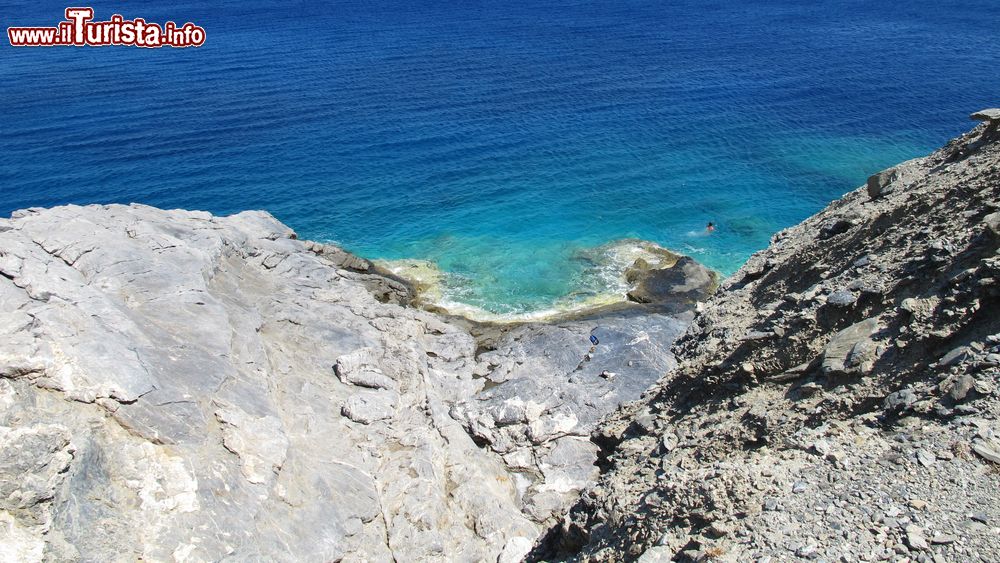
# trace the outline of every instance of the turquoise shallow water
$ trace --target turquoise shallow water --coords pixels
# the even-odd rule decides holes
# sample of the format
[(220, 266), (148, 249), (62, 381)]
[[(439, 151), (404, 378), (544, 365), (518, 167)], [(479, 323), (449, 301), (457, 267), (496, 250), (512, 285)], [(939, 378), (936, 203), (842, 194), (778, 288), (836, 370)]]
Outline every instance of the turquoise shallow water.
[[(209, 33), (205, 47), (185, 50), (0, 48), (0, 97), (4, 135), (0, 136), (0, 213), (34, 205), (131, 201), (228, 213), (254, 208), (267, 209), (307, 238), (334, 241), (369, 258), (432, 260), (443, 273), (441, 301), (500, 314), (528, 313), (577, 304), (621, 288), (614, 271), (635, 244), (612, 241), (642, 238), (685, 253), (729, 274), (776, 231), (807, 217), (881, 168), (925, 153), (969, 127), (968, 112), (998, 103), (1000, 73), (987, 72), (999, 59), (1000, 4), (918, 0), (901, 6), (858, 1), (732, 3), (652, 0), (464, 3), (377, 0), (363, 2), (223, 3), (94, 3), (98, 17), (124, 10), (126, 17), (197, 22)], [(12, 2), (4, 6), (9, 25), (54, 24), (63, 8), (43, 2)], [(710, 237), (703, 232), (708, 220), (719, 226)]]

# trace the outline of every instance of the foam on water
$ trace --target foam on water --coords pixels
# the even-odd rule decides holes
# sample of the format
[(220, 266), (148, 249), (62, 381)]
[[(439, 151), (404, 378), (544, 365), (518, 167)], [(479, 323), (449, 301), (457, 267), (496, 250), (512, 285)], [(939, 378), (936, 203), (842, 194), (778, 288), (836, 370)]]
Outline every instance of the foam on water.
[(483, 278), (479, 276), (469, 276), (443, 271), (433, 262), (425, 260), (404, 259), (400, 260), (376, 260), (376, 264), (409, 281), (417, 290), (419, 304), (480, 321), (503, 322), (517, 322), (547, 320), (570, 313), (626, 302), (628, 291), (633, 287), (626, 278), (626, 270), (640, 260), (655, 268), (670, 267), (680, 256), (652, 242), (635, 239), (613, 241), (597, 247), (575, 249), (569, 262), (573, 267), (574, 275), (567, 277), (566, 286), (548, 302), (535, 302), (519, 307), (509, 307), (500, 313), (486, 305), (474, 305), (477, 295), (484, 293), (483, 288), (476, 286)]

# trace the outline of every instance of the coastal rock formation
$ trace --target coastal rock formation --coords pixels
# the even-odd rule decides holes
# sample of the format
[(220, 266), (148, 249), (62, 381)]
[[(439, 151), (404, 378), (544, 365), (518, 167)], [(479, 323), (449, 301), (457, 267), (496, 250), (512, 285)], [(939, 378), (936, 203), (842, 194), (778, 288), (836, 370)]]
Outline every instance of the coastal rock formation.
[(0, 224), (0, 560), (167, 560), (520, 561), (550, 518), (560, 516), (596, 477), (597, 447), (588, 439), (600, 418), (635, 398), (674, 364), (668, 349), (692, 315), (640, 314), (635, 308), (563, 323), (496, 326), (478, 340), (460, 323), (406, 306), (416, 298), (409, 285), (376, 265), (329, 245), (297, 240), (294, 233), (265, 212), (247, 212), (228, 217), (139, 206), (115, 205), (24, 210)]
[(677, 256), (670, 264), (659, 267), (651, 267), (639, 259), (626, 272), (626, 279), (635, 285), (627, 294), (628, 300), (648, 304), (658, 304), (661, 309), (676, 312), (692, 308), (699, 302), (704, 301), (716, 291), (719, 282), (718, 274), (687, 256)]
[(801, 224), (776, 234), (769, 248), (756, 254), (710, 299), (674, 348), (679, 367), (662, 378), (645, 396), (604, 420), (592, 438), (602, 449), (602, 475), (566, 517), (539, 541), (529, 559), (600, 561), (738, 561), (827, 560), (992, 561), (999, 552), (1000, 422), (1000, 237), (996, 228), (1000, 197), (1000, 133), (986, 123), (929, 156), (897, 165)]
[(970, 116), (973, 120), (986, 122), (987, 125), (983, 133), (984, 137), (990, 136), (1000, 128), (1000, 108), (989, 108), (974, 113)]
[(141, 206), (92, 206), (23, 211), (0, 225), (0, 560), (282, 560), (286, 561), (495, 560), (501, 553), (524, 554), (539, 528), (520, 511), (517, 489), (501, 460), (479, 448), (448, 412), (451, 404), (476, 392), (473, 337), (429, 314), (391, 303), (407, 299), (404, 285), (370, 272), (370, 266), (326, 246), (296, 241), (292, 232), (267, 214), (252, 212), (221, 218), (198, 212), (163, 211)]
[(597, 477), (600, 450), (589, 438), (603, 416), (639, 396), (663, 374), (676, 366), (669, 348), (690, 322), (698, 305), (718, 288), (718, 274), (693, 260), (644, 241), (625, 240), (611, 248), (625, 248), (640, 255), (622, 272), (623, 280), (632, 286), (624, 301), (551, 318), (548, 322), (469, 326), (483, 349), (478, 355), (476, 373), (485, 385), (481, 392), (452, 406), (452, 418), (460, 420), (477, 443), (499, 455), (517, 484), (524, 513), (537, 523), (550, 524), (577, 500), (581, 491)]

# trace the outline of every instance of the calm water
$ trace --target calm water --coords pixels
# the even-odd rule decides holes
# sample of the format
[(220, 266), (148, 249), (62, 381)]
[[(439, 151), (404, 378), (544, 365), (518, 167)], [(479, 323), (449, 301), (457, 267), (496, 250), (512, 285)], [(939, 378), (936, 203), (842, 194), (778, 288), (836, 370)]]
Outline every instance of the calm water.
[[(740, 7), (729, 1), (370, 1), (360, 2), (92, 3), (100, 20), (116, 11), (153, 21), (192, 21), (206, 28), (209, 40), (201, 49), (70, 48), (18, 49), (0, 45), (0, 211), (68, 203), (131, 202), (225, 213), (266, 208), (307, 238), (335, 241), (369, 258), (430, 260), (442, 270), (443, 299), (501, 313), (533, 311), (595, 296), (629, 243), (607, 244), (625, 238), (646, 239), (689, 254), (728, 274), (779, 229), (804, 219), (884, 166), (925, 153), (970, 126), (967, 113), (1000, 103), (1000, 4), (916, 0), (909, 3), (768, 1)], [(0, 2), (4, 25), (51, 25), (61, 18), (64, 3)], [(720, 226), (710, 237), (702, 231), (708, 220)]]

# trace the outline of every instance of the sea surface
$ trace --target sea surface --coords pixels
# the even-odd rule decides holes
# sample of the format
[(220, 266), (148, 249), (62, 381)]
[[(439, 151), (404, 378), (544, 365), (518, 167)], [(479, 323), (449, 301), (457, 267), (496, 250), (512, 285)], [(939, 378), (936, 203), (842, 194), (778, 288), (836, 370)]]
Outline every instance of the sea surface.
[[(29, 206), (121, 202), (226, 213), (265, 208), (306, 238), (336, 242), (350, 250), (435, 281), (438, 302), (482, 316), (515, 317), (621, 297), (620, 271), (643, 252), (642, 239), (692, 256), (727, 275), (778, 231), (798, 222), (887, 166), (926, 153), (971, 126), (971, 111), (1000, 104), (1000, 2), (912, 1), (749, 2), (621, 0), (248, 2), (90, 2), (100, 20), (116, 13), (157, 22), (193, 22), (206, 28), (207, 43), (199, 49), (77, 48), (12, 48), (4, 40), (0, 53), (0, 215)], [(55, 25), (67, 5), (36, 0), (0, 3), (2, 26)]]

